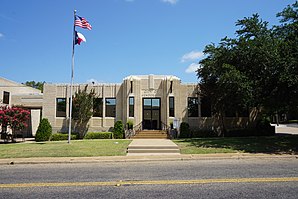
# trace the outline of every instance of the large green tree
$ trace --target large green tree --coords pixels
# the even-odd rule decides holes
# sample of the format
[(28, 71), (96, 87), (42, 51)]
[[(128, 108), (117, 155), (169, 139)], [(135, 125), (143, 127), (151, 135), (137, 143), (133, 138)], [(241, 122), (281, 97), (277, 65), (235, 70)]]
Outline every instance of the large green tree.
[(298, 53), (297, 55), (298, 46), (297, 9), (298, 5), (297, 1), (292, 5), (287, 7), (280, 13), (277, 16), (282, 18), (280, 26), (268, 28), (268, 22), (261, 20), (258, 14), (237, 21), (236, 26), (240, 28), (236, 32), (236, 38), (223, 38), (218, 45), (212, 44), (206, 46), (204, 51), (206, 58), (200, 61), (200, 67), (197, 73), (202, 90), (201, 94), (208, 96), (211, 100), (213, 112), (222, 122), (222, 127), (218, 133), (223, 134), (225, 130), (223, 119), (224, 114), (227, 110), (238, 111), (247, 106), (254, 107), (261, 112), (269, 114), (285, 112), (296, 107), (297, 108), (298, 91), (297, 93), (298, 83), (297, 67)]
[(282, 61), (281, 62), (281, 66), (284, 70), (281, 71), (280, 77), (278, 81), (279, 87), (281, 91), (281, 95), (288, 96), (284, 100), (284, 106), (286, 111), (294, 113), (297, 117), (298, 113), (298, 0), (292, 5), (288, 6), (281, 12), (276, 15), (280, 18), (280, 25), (275, 27), (275, 33), (281, 41), (279, 48), (279, 52), (281, 56)]

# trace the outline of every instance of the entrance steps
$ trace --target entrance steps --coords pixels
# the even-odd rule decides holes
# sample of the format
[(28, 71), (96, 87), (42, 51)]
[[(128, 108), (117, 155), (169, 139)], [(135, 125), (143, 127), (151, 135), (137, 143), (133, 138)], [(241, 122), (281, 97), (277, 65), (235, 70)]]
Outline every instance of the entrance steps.
[(145, 130), (138, 132), (134, 137), (133, 135), (133, 139), (167, 139), (167, 135), (166, 131), (160, 130)]
[(127, 151), (127, 155), (130, 156), (134, 156), (159, 155), (180, 155), (180, 151), (177, 145), (170, 140), (168, 139), (134, 139), (128, 147)]

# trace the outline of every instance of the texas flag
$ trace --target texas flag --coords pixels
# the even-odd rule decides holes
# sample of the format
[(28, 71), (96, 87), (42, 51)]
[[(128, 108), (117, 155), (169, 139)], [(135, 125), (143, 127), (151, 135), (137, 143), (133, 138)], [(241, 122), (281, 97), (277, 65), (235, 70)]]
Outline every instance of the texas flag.
[(84, 37), (85, 36), (80, 33), (76, 31), (75, 32), (75, 45), (78, 44), (79, 46), (82, 41), (85, 42), (86, 42), (86, 38)]

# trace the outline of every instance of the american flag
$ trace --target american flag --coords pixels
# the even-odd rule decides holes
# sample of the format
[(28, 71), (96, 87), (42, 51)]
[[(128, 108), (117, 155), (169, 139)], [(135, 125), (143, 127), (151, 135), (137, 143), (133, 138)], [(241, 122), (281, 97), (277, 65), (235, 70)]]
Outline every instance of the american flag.
[(92, 29), (92, 27), (86, 19), (77, 15), (75, 17), (75, 26), (80, 26), (78, 27), (84, 28), (90, 30)]

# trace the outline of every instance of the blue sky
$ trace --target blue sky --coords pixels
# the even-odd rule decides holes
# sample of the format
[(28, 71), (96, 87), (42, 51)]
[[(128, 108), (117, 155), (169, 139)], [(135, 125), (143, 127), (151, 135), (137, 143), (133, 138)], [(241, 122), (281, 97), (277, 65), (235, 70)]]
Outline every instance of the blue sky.
[(0, 76), (19, 82), (24, 82), (33, 80), (57, 83), (66, 83), (70, 82), (73, 25), (73, 10), (76, 9), (78, 15), (86, 18), (94, 28), (90, 31), (78, 27), (75, 29), (86, 37), (87, 42), (75, 47), (75, 68), (74, 83), (82, 83), (93, 81), (111, 83), (120, 83), (125, 76), (132, 75), (156, 74), (161, 75), (176, 75), (184, 82), (197, 82), (195, 70), (198, 61), (203, 57), (202, 52), (205, 46), (211, 43), (217, 43), (225, 36), (234, 37), (236, 28), (234, 23), (238, 20), (256, 13), (260, 15), (263, 20), (268, 21), (271, 26), (279, 23), (275, 15), (288, 5), (294, 3), (295, 0), (169, 0), (1, 0), (0, 15)]

